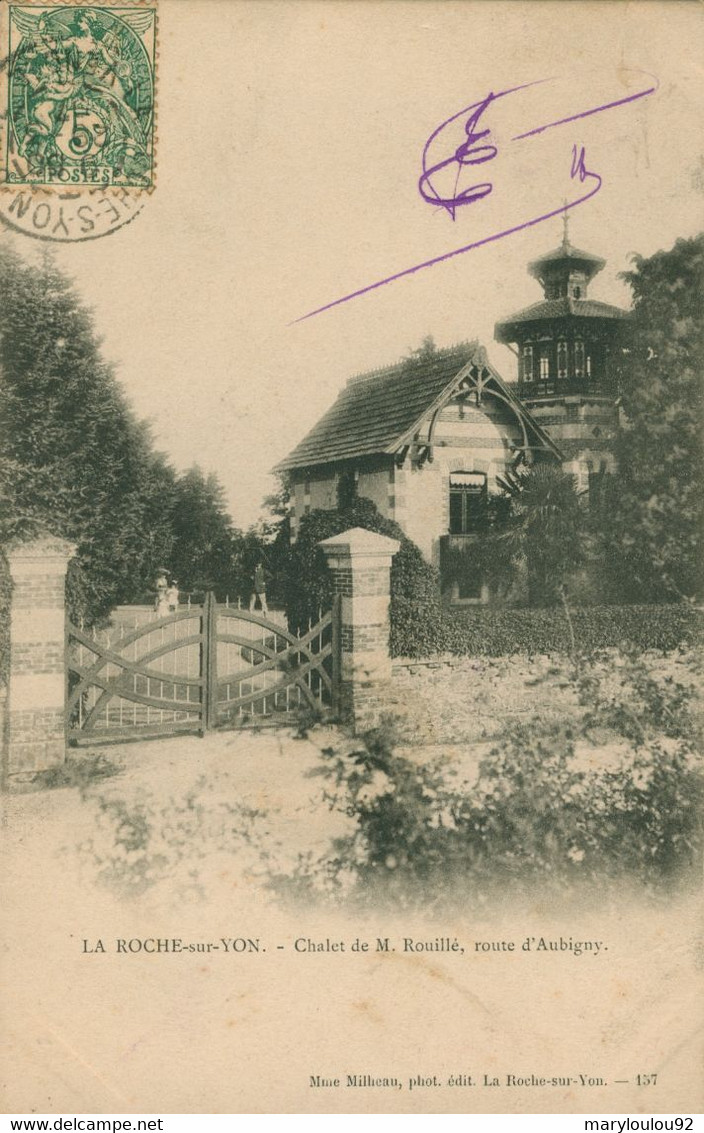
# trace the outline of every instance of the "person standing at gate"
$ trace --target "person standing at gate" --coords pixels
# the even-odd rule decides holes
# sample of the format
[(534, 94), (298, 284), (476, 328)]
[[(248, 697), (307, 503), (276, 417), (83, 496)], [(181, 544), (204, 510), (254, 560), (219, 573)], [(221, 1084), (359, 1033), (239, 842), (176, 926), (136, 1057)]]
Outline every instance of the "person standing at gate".
[(166, 599), (168, 606), (168, 610), (171, 614), (178, 610), (179, 600), (179, 593), (177, 581), (176, 579), (172, 579), (171, 584), (166, 593)]
[(158, 576), (156, 580), (156, 598), (154, 608), (157, 615), (161, 617), (167, 616), (169, 612), (168, 589), (167, 573), (164, 568), (160, 568)]
[(249, 608), (252, 613), (255, 610), (257, 598), (259, 600), (262, 612), (266, 616), (268, 613), (267, 601), (266, 594), (266, 576), (263, 562), (259, 560), (255, 567), (253, 578), (253, 587), (250, 599)]

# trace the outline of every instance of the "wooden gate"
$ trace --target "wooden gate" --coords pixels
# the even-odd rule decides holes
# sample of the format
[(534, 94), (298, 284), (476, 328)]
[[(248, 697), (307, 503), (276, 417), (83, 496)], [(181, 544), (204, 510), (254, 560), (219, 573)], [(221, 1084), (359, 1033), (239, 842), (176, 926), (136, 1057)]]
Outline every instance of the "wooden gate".
[(204, 733), (213, 728), (282, 722), (304, 710), (326, 719), (336, 716), (339, 681), (339, 602), (305, 633), (296, 635), (262, 614), (218, 604), (210, 593), (203, 605), (180, 609), (167, 617), (152, 619), (126, 633), (88, 632), (70, 623), (67, 628), (67, 726), (69, 742), (83, 744), (185, 732)]

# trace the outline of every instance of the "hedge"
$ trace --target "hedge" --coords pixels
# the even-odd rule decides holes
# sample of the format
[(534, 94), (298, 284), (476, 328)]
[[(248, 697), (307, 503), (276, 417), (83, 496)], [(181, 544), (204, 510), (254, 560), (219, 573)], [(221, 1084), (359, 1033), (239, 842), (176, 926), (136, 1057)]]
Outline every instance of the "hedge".
[[(399, 539), (402, 547), (393, 560), (390, 582), (391, 654), (395, 657), (421, 658), (440, 653), (467, 655), (502, 656), (518, 653), (569, 653), (571, 642), (563, 607), (474, 607), (448, 610), (439, 600), (440, 581), (437, 569), (426, 562), (419, 549), (396, 524), (381, 515), (372, 500), (357, 497), (339, 510), (315, 510), (303, 517), (296, 543), (286, 547), (281, 571), (289, 628), (295, 632), (317, 619), (318, 609), (328, 607), (332, 593), (332, 580), (318, 541), (357, 526)], [(577, 648), (584, 651), (614, 647), (629, 642), (638, 649), (670, 650), (702, 640), (703, 613), (685, 604), (603, 606), (587, 605), (570, 609)]]
[[(462, 655), (502, 656), (517, 653), (567, 653), (570, 649), (570, 635), (564, 612), (560, 607), (540, 608), (496, 608), (479, 607), (450, 613), (438, 605), (424, 609), (404, 598), (397, 597), (392, 600), (391, 617), (391, 651), (393, 656), (420, 657), (438, 653), (452, 653)], [(591, 606), (570, 610), (578, 650), (588, 651), (618, 646), (627, 642), (642, 650), (673, 650), (680, 646), (692, 646), (701, 641), (704, 624), (704, 612), (685, 605)]]

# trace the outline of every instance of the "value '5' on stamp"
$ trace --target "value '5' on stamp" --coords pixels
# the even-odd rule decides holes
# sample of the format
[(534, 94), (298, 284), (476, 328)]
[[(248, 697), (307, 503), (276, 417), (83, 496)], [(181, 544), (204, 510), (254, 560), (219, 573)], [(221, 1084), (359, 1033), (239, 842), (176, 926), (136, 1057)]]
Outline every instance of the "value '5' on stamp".
[[(12, 226), (44, 239), (85, 239), (105, 234), (118, 224), (114, 216), (119, 212), (122, 224), (135, 213), (136, 194), (150, 191), (154, 187), (155, 75), (157, 7), (139, 3), (108, 6), (71, 2), (54, 5), (33, 3), (7, 5), (0, 21), (0, 82), (3, 91), (0, 106), (0, 214)], [(97, 207), (97, 193), (118, 190), (110, 209)], [(114, 200), (126, 201), (129, 193), (129, 207), (119, 209)], [(66, 202), (59, 214), (58, 200)]]
[(154, 8), (120, 8), (88, 6), (9, 5), (8, 30), (6, 173), (6, 183), (53, 185), (100, 183), (145, 188), (152, 185), (154, 118), (154, 69), (156, 14)]

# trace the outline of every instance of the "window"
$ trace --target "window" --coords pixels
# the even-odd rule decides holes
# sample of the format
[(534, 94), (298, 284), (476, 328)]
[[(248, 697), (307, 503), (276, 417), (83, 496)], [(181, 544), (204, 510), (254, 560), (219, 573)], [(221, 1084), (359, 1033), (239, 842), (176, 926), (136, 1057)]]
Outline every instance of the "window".
[(584, 376), (585, 355), (584, 344), (581, 340), (576, 340), (574, 348), (575, 370), (575, 378), (581, 378)]
[(605, 487), (605, 471), (603, 467), (597, 472), (590, 470), (588, 474), (588, 502), (591, 507), (596, 507), (602, 500)]
[(351, 506), (355, 499), (357, 494), (357, 474), (356, 470), (348, 469), (340, 472), (337, 484), (337, 504), (338, 508), (343, 509)]
[(562, 340), (558, 342), (557, 351), (557, 362), (558, 378), (562, 380), (567, 379), (567, 345), (566, 341)]
[(469, 534), (482, 530), (486, 522), (487, 498), (487, 478), (484, 472), (457, 472), (450, 475), (450, 519), (449, 528), (450, 534)]
[(591, 379), (592, 374), (591, 359), (591, 355), (587, 354), (586, 359), (586, 375), (588, 379)]
[(546, 352), (542, 352), (539, 360), (540, 372), (540, 379), (544, 381), (548, 380), (550, 375), (549, 372), (549, 357)]
[(482, 597), (482, 577), (478, 572), (473, 575), (464, 576), (458, 581), (457, 598), (461, 600), (470, 600), (479, 601)]
[(576, 299), (580, 299), (581, 297), (581, 287), (579, 286), (575, 286), (574, 289), (574, 298)]
[(532, 382), (534, 377), (533, 366), (533, 346), (528, 344), (523, 346), (523, 380), (527, 382)]

